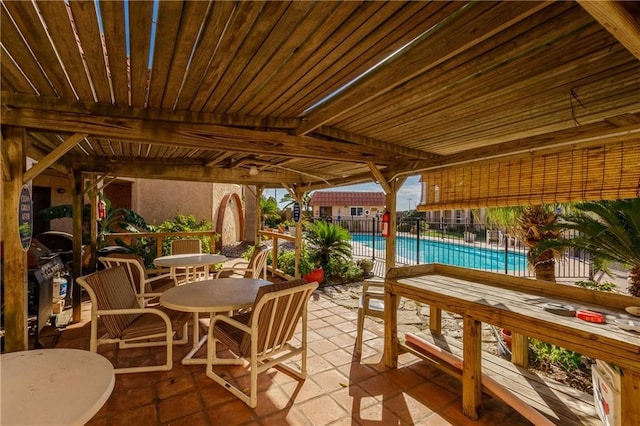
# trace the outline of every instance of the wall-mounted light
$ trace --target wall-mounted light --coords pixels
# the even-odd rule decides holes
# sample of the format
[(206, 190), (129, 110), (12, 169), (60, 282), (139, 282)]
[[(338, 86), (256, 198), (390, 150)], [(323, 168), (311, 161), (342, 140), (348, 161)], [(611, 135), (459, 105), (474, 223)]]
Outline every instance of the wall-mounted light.
[(64, 194), (66, 192), (65, 188), (62, 188), (60, 187), (56, 189), (56, 192), (60, 194)]
[(252, 166), (251, 166), (249, 170), (249, 174), (250, 176), (254, 176), (258, 174), (259, 172), (256, 166), (254, 165)]

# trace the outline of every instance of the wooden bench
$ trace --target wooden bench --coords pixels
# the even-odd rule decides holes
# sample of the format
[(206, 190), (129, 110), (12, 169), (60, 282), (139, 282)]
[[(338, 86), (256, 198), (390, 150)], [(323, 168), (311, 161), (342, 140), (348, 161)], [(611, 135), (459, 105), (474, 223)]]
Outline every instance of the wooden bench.
[[(482, 358), (483, 373), (501, 385), (529, 406), (534, 408), (540, 412), (552, 422), (558, 425), (598, 425), (602, 424), (596, 412), (592, 395), (575, 389), (516, 365), (498, 356), (482, 351)], [(461, 370), (445, 363), (439, 358), (417, 346), (401, 340), (400, 344), (403, 350), (410, 352), (440, 369), (446, 373), (461, 379), (462, 375)], [(428, 332), (416, 334), (420, 338), (449, 353), (461, 358), (463, 351), (461, 341), (447, 336), (432, 334)], [(483, 392), (495, 397), (493, 392), (483, 384)]]

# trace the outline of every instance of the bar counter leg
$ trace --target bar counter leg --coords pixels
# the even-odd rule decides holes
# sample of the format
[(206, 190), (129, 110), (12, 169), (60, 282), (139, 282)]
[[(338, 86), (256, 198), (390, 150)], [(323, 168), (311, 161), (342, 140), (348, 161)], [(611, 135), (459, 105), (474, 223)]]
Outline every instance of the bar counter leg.
[(383, 356), (385, 365), (390, 368), (397, 368), (398, 348), (397, 325), (397, 295), (388, 291), (385, 291), (384, 299), (385, 313), (385, 320), (384, 324), (385, 329), (384, 338), (384, 354)]
[(481, 402), (482, 393), (481, 342), (481, 322), (476, 320), (469, 316), (465, 315), (463, 321), (463, 364), (462, 387), (462, 394), (463, 414), (473, 420), (478, 420), (478, 408)]
[(442, 320), (441, 322), (442, 314), (441, 309), (433, 305), (429, 305), (429, 328), (432, 333), (437, 335), (441, 335), (441, 326)]
[(620, 413), (622, 425), (640, 425), (640, 373), (631, 371), (625, 369), (621, 377), (621, 408)]

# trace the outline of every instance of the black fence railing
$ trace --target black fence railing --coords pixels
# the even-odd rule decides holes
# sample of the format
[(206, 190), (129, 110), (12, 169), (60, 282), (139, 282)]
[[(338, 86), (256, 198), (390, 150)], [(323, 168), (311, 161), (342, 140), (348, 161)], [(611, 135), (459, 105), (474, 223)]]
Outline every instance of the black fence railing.
[[(396, 248), (396, 264), (401, 265), (414, 265), (434, 262), (520, 276), (534, 276), (533, 271), (528, 267), (527, 256), (528, 249), (517, 239), (504, 233), (500, 230), (488, 228), (482, 223), (469, 224), (440, 222), (432, 223), (419, 218), (404, 218), (397, 221)], [(384, 262), (386, 243), (380, 232), (380, 218), (333, 218), (319, 218), (330, 221), (349, 230), (352, 235), (352, 251), (355, 257), (364, 257)], [(592, 265), (588, 254), (571, 249), (566, 251), (556, 263), (556, 278), (587, 278), (592, 276)]]

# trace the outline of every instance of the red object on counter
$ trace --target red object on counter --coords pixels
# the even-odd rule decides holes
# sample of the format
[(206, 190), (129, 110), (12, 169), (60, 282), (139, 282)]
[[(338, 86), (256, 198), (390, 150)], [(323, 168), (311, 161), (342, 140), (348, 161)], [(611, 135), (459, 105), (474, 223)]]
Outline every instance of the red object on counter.
[(600, 323), (604, 323), (606, 322), (604, 317), (601, 313), (593, 311), (587, 310), (579, 310), (577, 311), (576, 312), (576, 317), (589, 322)]

